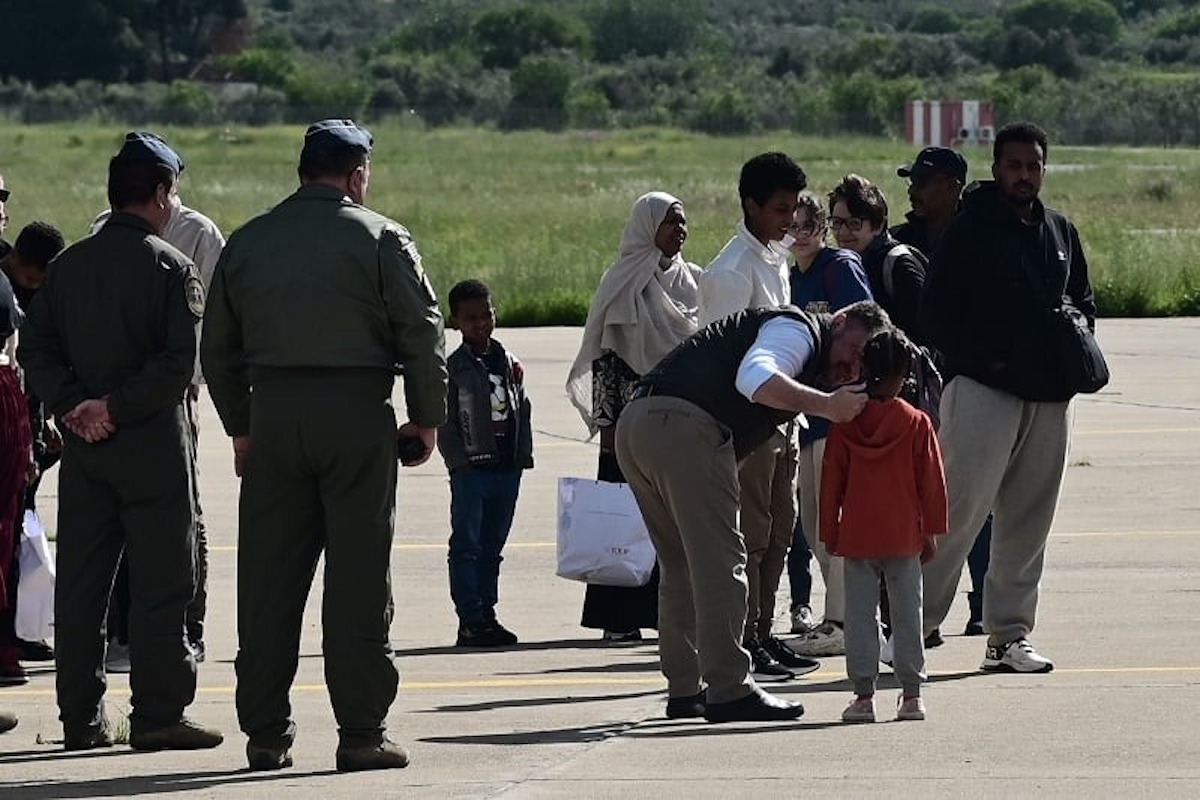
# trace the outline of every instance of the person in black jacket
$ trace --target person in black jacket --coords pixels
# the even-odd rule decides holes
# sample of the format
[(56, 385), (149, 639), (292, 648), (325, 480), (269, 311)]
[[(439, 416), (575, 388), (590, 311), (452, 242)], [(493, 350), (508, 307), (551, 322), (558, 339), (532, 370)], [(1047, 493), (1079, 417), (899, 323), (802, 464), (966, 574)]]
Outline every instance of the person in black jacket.
[(1095, 306), (1079, 232), (1065, 216), (1045, 206), (1038, 197), (1045, 171), (1047, 144), (1045, 132), (1032, 123), (1014, 123), (999, 130), (993, 149), (992, 180), (965, 194), (963, 209), (947, 229), (936, 250), (922, 308), (922, 326), (945, 360), (946, 388), (942, 398), (940, 438), (945, 458), (951, 527), (935, 558), (925, 566), (924, 625), (927, 634), (941, 624), (953, 600), (964, 560), (989, 512), (994, 509), (992, 558), (983, 598), (984, 626), (989, 636), (983, 670), (1049, 672), (1054, 663), (1037, 653), (1027, 638), (1034, 627), (1046, 542), (1055, 511), (1069, 447), (1073, 391), (1064, 385), (1053, 360), (1048, 322), (1050, 306), (1066, 293), (1094, 326)]
[(888, 207), (886, 197), (879, 187), (862, 176), (849, 173), (829, 194), (829, 223), (838, 247), (858, 252), (868, 278), (872, 296), (887, 312), (894, 324), (905, 332), (917, 344), (925, 344), (923, 333), (919, 328), (918, 310), (925, 278), (924, 256), (897, 241), (888, 230)]
[(893, 227), (890, 232), (897, 241), (919, 249), (927, 256), (932, 254), (941, 235), (959, 210), (961, 195), (965, 185), (968, 168), (965, 158), (955, 150), (942, 147), (927, 147), (919, 152), (911, 165), (897, 168), (897, 176), (909, 180), (908, 196), (913, 209), (906, 214), (904, 222)]
[[(891, 234), (899, 242), (920, 250), (927, 257), (932, 255), (941, 236), (961, 207), (961, 196), (967, 181), (968, 165), (962, 154), (949, 148), (933, 146), (921, 150), (910, 165), (897, 168), (897, 176), (909, 180), (908, 196), (913, 209), (905, 215), (905, 221), (891, 228)], [(967, 559), (973, 589), (968, 593), (969, 617), (964, 632), (968, 636), (983, 635), (982, 610), (983, 587), (989, 561), (992, 521), (989, 517), (978, 535)], [(942, 643), (941, 631), (933, 631), (926, 642), (926, 647), (936, 647)]]

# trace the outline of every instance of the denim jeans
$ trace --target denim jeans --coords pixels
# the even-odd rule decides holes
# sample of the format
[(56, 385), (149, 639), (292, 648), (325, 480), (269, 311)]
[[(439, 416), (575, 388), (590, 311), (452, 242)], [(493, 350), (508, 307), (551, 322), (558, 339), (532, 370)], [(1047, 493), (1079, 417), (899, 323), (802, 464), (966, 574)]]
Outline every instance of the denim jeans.
[(812, 553), (805, 537), (801, 519), (797, 516), (792, 542), (787, 558), (787, 569), (789, 580), (791, 601), (790, 606), (793, 611), (802, 606), (811, 605), (812, 578), (811, 567)]
[(450, 590), (456, 613), (463, 624), (476, 625), (494, 619), (498, 593), (498, 580), (502, 551), (510, 531), (519, 491), (522, 470), (486, 470), (467, 467), (451, 473), (451, 531), (448, 559)]

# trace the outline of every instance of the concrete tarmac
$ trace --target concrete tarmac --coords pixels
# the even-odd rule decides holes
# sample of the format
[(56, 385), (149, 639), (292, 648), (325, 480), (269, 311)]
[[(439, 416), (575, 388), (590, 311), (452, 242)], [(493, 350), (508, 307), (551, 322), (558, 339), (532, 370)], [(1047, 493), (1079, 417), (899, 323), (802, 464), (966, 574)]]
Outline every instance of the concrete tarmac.
[[(320, 658), (320, 573), (311, 595), (292, 700), (299, 729), (294, 767), (277, 773), (248, 773), (234, 707), (236, 513), (238, 488), (229, 445), (205, 396), (200, 460), (203, 501), (211, 543), (207, 661), (199, 667), (200, 690), (189, 715), (225, 730), (226, 744), (209, 752), (140, 754), (125, 746), (79, 754), (61, 750), (52, 665), (34, 665), (28, 686), (0, 689), (0, 706), (19, 713), (20, 727), (0, 737), (0, 798), (11, 800), (123, 796), (256, 797), (589, 798), (872, 796), (989, 797), (1200, 797), (1200, 750), (1192, 727), (1200, 710), (1200, 389), (1200, 319), (1101, 321), (1099, 334), (1115, 378), (1102, 393), (1078, 398), (1070, 465), (1050, 543), (1034, 642), (1058, 667), (1047, 675), (1004, 675), (979, 673), (984, 640), (958, 636), (966, 619), (965, 597), (950, 612), (945, 646), (928, 653), (927, 721), (892, 723), (895, 682), (885, 675), (878, 699), (880, 724), (847, 726), (838, 718), (851, 693), (841, 657), (824, 659), (820, 671), (771, 690), (804, 702), (807, 714), (795, 723), (721, 724), (663, 719), (664, 689), (653, 639), (638, 645), (604, 646), (598, 632), (578, 627), (584, 586), (555, 577), (555, 481), (560, 476), (594, 476), (596, 451), (561, 387), (579, 341), (580, 329), (499, 330), (498, 337), (524, 361), (534, 407), (536, 469), (527, 473), (502, 573), (500, 617), (522, 640), (506, 650), (473, 652), (454, 648), (455, 620), (447, 589), (448, 482), (440, 460), (401, 473), (393, 566), (397, 610), (392, 636), (402, 674), (401, 693), (390, 714), (391, 735), (410, 749), (413, 763), (405, 770), (345, 775), (334, 773), (335, 730)], [(111, 675), (108, 702), (113, 715), (128, 711), (128, 679)], [(42, 517), (54, 529), (56, 489), (53, 474), (42, 489)], [(813, 606), (822, 606), (818, 574)]]

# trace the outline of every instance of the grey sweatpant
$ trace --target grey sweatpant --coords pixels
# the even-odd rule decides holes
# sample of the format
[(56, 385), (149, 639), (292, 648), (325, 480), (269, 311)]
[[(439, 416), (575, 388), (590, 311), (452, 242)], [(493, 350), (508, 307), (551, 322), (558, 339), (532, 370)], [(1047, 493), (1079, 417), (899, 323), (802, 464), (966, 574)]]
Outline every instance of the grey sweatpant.
[(991, 558), (984, 589), (983, 622), (991, 644), (999, 645), (1028, 635), (1034, 628), (1046, 543), (1053, 520), (1065, 471), (1073, 412), (1071, 402), (1029, 402), (961, 375), (951, 380), (942, 396), (939, 438), (944, 461), (949, 507), (949, 533), (939, 538), (937, 555), (924, 566), (924, 625), (926, 634), (942, 624), (956, 594), (964, 561), (990, 511), (994, 510)]
[(919, 556), (879, 559), (844, 558), (846, 668), (857, 695), (870, 695), (874, 693), (877, 680), (880, 651), (880, 632), (878, 614), (881, 575), (885, 578), (889, 597), (894, 654), (893, 671), (906, 697), (918, 696), (926, 676), (922, 629), (922, 582)]

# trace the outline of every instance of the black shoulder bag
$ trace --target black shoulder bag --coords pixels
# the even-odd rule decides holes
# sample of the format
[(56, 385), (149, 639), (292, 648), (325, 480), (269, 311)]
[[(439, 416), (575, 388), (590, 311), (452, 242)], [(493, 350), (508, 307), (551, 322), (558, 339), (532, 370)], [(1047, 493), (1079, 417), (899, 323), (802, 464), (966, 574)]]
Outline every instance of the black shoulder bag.
[[(1053, 299), (1048, 310), (1041, 301), (1043, 282), (1028, 260), (1023, 258), (1022, 264), (1031, 283), (1035, 301), (1047, 316), (1047, 329), (1050, 340), (1049, 345), (1054, 355), (1063, 387), (1074, 393), (1095, 393), (1108, 384), (1111, 377), (1106, 361), (1085, 315), (1066, 292), (1065, 283), (1059, 296)], [(1046, 223), (1048, 239), (1052, 240), (1057, 248), (1062, 247), (1056, 230)], [(1070, 280), (1070, 269), (1068, 264), (1066, 282)]]

